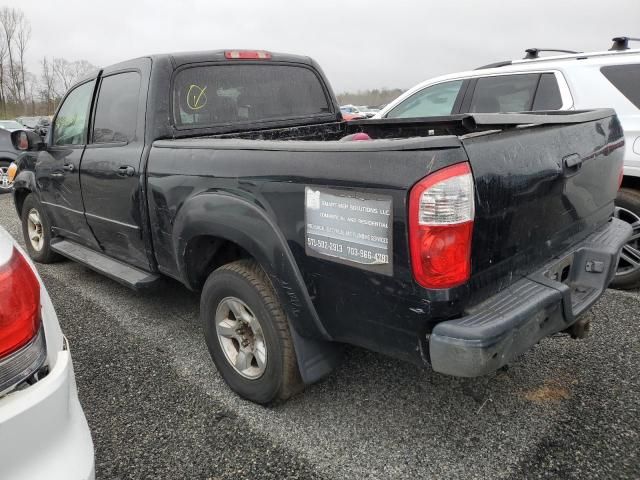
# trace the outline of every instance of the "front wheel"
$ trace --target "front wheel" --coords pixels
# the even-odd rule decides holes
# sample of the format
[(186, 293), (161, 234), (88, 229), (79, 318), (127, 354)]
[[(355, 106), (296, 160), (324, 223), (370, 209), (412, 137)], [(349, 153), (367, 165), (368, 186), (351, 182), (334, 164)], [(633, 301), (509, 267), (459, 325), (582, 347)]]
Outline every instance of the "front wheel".
[(9, 170), (11, 162), (0, 160), (0, 194), (7, 193), (11, 192), (13, 186), (13, 182), (9, 178)]
[(41, 263), (50, 263), (57, 260), (61, 257), (51, 249), (51, 242), (52, 236), (50, 223), (40, 203), (33, 194), (29, 194), (26, 198), (22, 207), (21, 216), (23, 235), (27, 250), (31, 258), (35, 261)]
[(630, 240), (623, 246), (615, 277), (611, 283), (611, 288), (626, 289), (631, 289), (640, 286), (640, 192), (629, 188), (621, 188), (616, 199), (616, 207), (615, 216), (631, 225), (633, 232)]
[(209, 276), (203, 288), (201, 299), (201, 317), (205, 331), (206, 342), (213, 360), (226, 383), (240, 396), (260, 404), (270, 404), (285, 400), (303, 388), (286, 315), (267, 276), (257, 263), (251, 260), (241, 260), (220, 267)]

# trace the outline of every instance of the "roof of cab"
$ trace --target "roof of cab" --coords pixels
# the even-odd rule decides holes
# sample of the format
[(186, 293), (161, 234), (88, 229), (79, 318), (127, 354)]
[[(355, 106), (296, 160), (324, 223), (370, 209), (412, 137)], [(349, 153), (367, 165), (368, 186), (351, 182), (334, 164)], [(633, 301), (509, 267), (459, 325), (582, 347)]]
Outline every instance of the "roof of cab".
[[(216, 61), (241, 62), (245, 62), (249, 60), (229, 59), (225, 58), (225, 52), (232, 51), (252, 51), (266, 52), (265, 50), (255, 49), (220, 49), (222, 50), (180, 52), (155, 55), (151, 55), (150, 58), (166, 57), (170, 58), (175, 67), (179, 67), (186, 64)], [(275, 52), (268, 51), (271, 57), (269, 60), (265, 59), (255, 59), (258, 61), (262, 61), (266, 62), (271, 61), (299, 63), (309, 65), (313, 65), (313, 60), (306, 56)]]

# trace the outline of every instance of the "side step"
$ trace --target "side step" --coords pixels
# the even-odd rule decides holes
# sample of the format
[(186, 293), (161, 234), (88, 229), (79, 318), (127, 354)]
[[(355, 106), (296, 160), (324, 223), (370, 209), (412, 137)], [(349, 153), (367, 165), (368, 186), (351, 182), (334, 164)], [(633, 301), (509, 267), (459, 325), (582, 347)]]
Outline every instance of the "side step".
[(149, 288), (157, 284), (161, 278), (160, 275), (155, 274), (130, 266), (84, 246), (68, 240), (53, 240), (51, 244), (51, 249), (59, 254), (77, 262), (122, 284), (135, 290), (140, 290)]

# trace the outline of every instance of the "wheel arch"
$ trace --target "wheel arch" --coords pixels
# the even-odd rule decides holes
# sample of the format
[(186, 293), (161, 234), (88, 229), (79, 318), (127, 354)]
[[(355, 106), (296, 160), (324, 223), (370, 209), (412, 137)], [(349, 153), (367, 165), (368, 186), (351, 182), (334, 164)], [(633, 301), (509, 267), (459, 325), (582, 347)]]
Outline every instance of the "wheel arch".
[(24, 170), (19, 172), (14, 181), (13, 185), (14, 191), (13, 190), (15, 208), (19, 216), (21, 216), (23, 204), (27, 196), (36, 191), (35, 184), (35, 176), (33, 171)]
[(224, 264), (242, 258), (252, 258), (263, 268), (271, 282), (287, 314), (301, 375), (305, 383), (312, 383), (330, 372), (341, 359), (341, 348), (333, 342), (322, 324), (312, 303), (302, 276), (285, 239), (275, 223), (264, 210), (255, 204), (231, 194), (207, 192), (197, 195), (187, 200), (176, 217), (172, 235), (175, 256), (181, 278), (191, 289), (198, 289), (211, 271)]

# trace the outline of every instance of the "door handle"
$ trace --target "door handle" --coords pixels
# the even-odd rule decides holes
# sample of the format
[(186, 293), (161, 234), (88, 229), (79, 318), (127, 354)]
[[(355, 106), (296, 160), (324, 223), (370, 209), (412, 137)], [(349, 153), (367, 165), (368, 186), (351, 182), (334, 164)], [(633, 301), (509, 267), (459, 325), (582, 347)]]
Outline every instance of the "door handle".
[(126, 177), (124, 176), (130, 177), (134, 175), (135, 171), (134, 167), (130, 166), (122, 166), (117, 169), (117, 173), (119, 176)]
[(64, 168), (62, 169), (69, 172), (73, 172), (74, 170), (74, 164), (70, 163), (66, 163), (68, 164), (64, 164), (62, 168)]
[(583, 160), (578, 154), (573, 154), (567, 156), (563, 158), (563, 162), (566, 169), (571, 170), (577, 170), (582, 166)]

